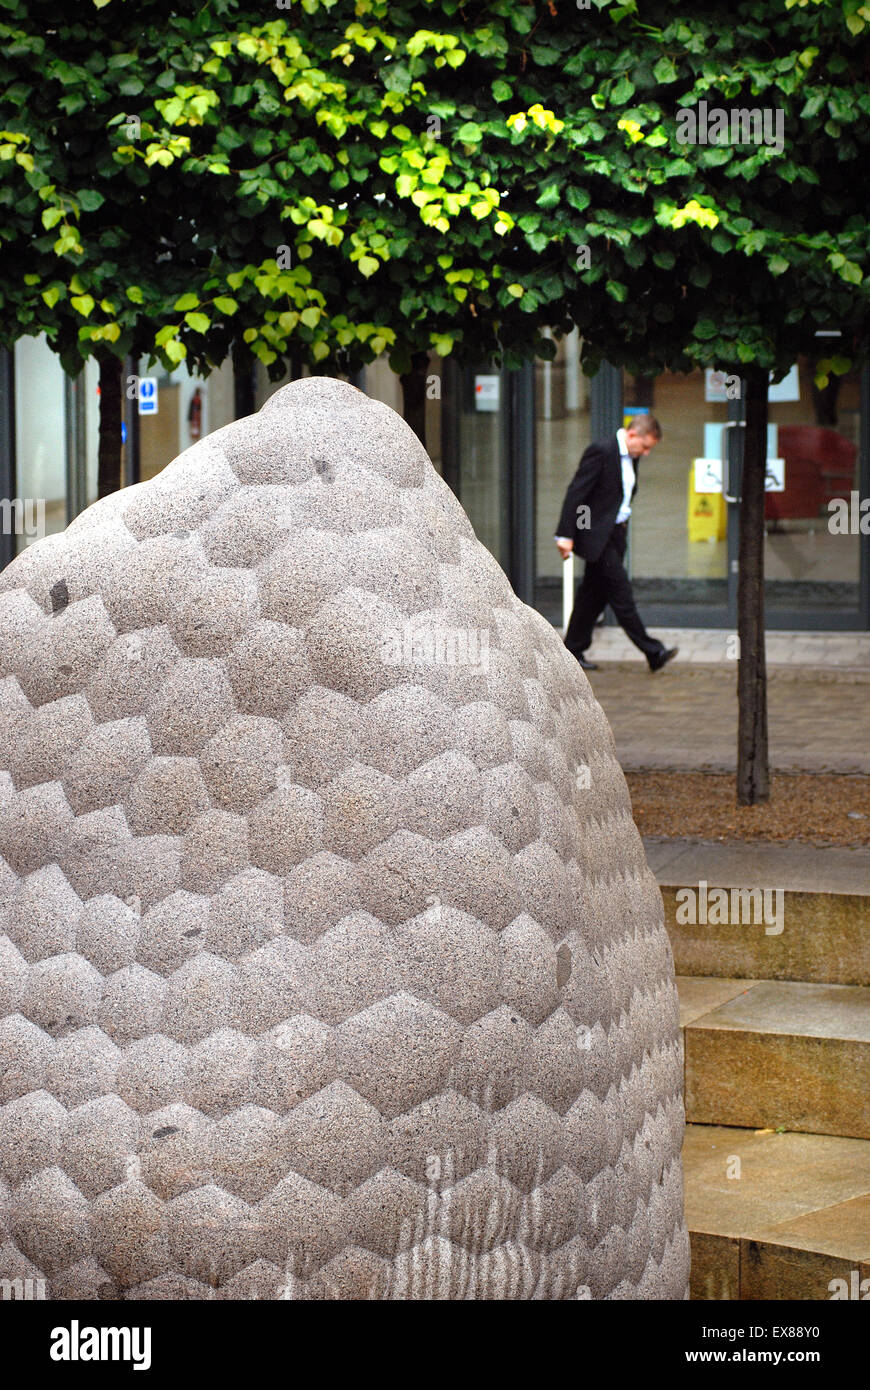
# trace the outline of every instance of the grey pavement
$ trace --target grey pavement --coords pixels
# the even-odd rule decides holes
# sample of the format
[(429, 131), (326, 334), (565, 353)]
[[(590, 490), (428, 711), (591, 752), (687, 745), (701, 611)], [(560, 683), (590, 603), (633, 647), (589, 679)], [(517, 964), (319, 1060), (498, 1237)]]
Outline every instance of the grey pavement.
[[(768, 667), (814, 668), (828, 671), (864, 673), (870, 681), (870, 632), (792, 631), (771, 631), (765, 636)], [(696, 665), (736, 668), (735, 634), (725, 629), (667, 628), (656, 627), (653, 634), (669, 646), (679, 645), (681, 662)], [(590, 655), (595, 660), (643, 665), (646, 659), (616, 625), (596, 628)]]
[[(604, 665), (588, 677), (613, 729), (618, 757), (625, 770), (735, 771), (738, 711), (735, 664), (703, 665), (684, 660), (682, 654), (660, 672), (651, 676), (644, 661)], [(810, 664), (771, 667), (768, 691), (770, 760), (772, 769), (815, 772), (869, 773), (870, 763), (870, 669), (852, 668), (817, 667)], [(596, 644), (591, 655), (604, 659)]]

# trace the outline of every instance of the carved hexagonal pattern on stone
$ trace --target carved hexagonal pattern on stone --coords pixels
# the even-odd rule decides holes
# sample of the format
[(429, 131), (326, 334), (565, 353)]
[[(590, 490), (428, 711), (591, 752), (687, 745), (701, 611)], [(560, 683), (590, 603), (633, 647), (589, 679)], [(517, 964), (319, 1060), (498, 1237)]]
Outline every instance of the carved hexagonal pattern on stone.
[[(152, 481), (95, 503), (62, 534), (34, 544), (0, 575), (0, 1275), (48, 1279), (52, 1298), (684, 1298), (688, 1264), (679, 1155), (683, 1115), (676, 996), (659, 892), (648, 870), (607, 725), (584, 676), (547, 622), (520, 603), (410, 429), (391, 410), (338, 380), (310, 377), (279, 390), (260, 412), (198, 442)], [(70, 602), (55, 613), (51, 595), (62, 582)]]

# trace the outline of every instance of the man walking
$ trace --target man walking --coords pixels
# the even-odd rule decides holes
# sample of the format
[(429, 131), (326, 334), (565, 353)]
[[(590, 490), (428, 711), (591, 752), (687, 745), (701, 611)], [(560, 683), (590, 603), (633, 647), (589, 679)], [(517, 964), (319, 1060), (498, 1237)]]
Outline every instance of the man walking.
[(654, 416), (641, 413), (610, 439), (589, 445), (567, 490), (560, 517), (556, 543), (564, 561), (574, 551), (586, 560), (584, 577), (578, 586), (573, 610), (565, 636), (565, 644), (585, 670), (599, 669), (585, 657), (597, 619), (608, 603), (629, 638), (645, 655), (652, 673), (659, 670), (678, 653), (678, 647), (668, 649), (647, 632), (637, 610), (624, 562), (631, 503), (637, 488), (637, 464), (661, 440), (661, 429)]

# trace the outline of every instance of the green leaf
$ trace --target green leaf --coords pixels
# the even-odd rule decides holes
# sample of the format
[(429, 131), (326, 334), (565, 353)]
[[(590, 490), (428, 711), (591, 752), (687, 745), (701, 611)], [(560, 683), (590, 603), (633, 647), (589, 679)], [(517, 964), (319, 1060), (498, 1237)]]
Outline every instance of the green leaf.
[(694, 336), (704, 341), (708, 341), (716, 337), (719, 332), (719, 327), (712, 319), (706, 318), (702, 318), (697, 321), (694, 330)]
[(56, 286), (52, 286), (42, 292), (42, 297), (47, 306), (51, 309), (57, 302), (60, 296), (60, 289)]
[(238, 304), (236, 300), (229, 296), (216, 296), (213, 302), (216, 309), (223, 314), (232, 315), (238, 310)]
[(653, 69), (653, 74), (657, 82), (664, 84), (673, 82), (678, 80), (678, 71), (672, 60), (668, 56), (663, 56), (656, 63)]
[(768, 259), (768, 267), (771, 273), (776, 276), (780, 275), (789, 269), (789, 263), (783, 256), (775, 255)]
[(184, 317), (187, 324), (194, 332), (201, 333), (207, 332), (210, 326), (210, 320), (208, 316), (201, 312), (187, 312)]
[(51, 206), (43, 209), (41, 216), (42, 225), (47, 230), (56, 225), (64, 216), (63, 209), (56, 206)]
[(302, 311), (300, 315), (301, 322), (308, 327), (314, 329), (322, 316), (321, 311), (317, 306), (309, 306)]
[(491, 90), (493, 98), (496, 102), (500, 102), (508, 100), (513, 96), (513, 90), (509, 83), (501, 79), (497, 79), (492, 84)]
[(196, 308), (199, 304), (199, 297), (193, 293), (187, 293), (178, 298), (173, 306), (173, 310), (181, 312)]
[(557, 206), (560, 199), (560, 189), (558, 183), (554, 182), (548, 185), (536, 200), (536, 204), (541, 207), (547, 209)]
[(610, 95), (613, 103), (617, 105), (623, 105), (634, 95), (635, 89), (634, 85), (628, 77), (623, 75), (612, 90)]
[(89, 316), (95, 305), (95, 299), (89, 294), (73, 295), (70, 300), (71, 305), (76, 311), (85, 317)]
[(379, 269), (379, 261), (373, 257), (364, 255), (359, 259), (358, 264), (359, 270), (367, 279)]
[(97, 210), (105, 201), (104, 196), (98, 191), (94, 189), (83, 189), (76, 195), (81, 208), (87, 212), (91, 212)]
[(132, 303), (141, 304), (144, 302), (144, 297), (143, 292), (140, 287), (134, 285), (127, 287), (126, 292), (128, 298)]
[(177, 364), (184, 360), (187, 355), (187, 349), (184, 343), (175, 338), (167, 342), (164, 348), (165, 354), (170, 361)]

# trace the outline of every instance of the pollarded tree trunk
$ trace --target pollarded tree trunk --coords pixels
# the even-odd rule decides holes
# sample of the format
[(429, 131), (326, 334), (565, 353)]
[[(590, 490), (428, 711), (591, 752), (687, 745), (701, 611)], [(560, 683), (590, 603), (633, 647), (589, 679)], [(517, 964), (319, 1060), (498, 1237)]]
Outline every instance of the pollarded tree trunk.
[(411, 371), (400, 376), (403, 402), (403, 417), (417, 435), (425, 449), (426, 446), (426, 434), (425, 415), (427, 384), (428, 354), (423, 352), (413, 354), (411, 361)]
[(746, 421), (741, 495), (738, 591), (738, 633), (739, 637), (738, 700), (737, 800), (739, 805), (752, 805), (768, 799), (769, 793), (768, 738), (764, 602), (764, 521), (768, 402), (768, 372), (752, 367), (746, 375)]
[(106, 351), (98, 353), (100, 403), (98, 457), (98, 497), (102, 498), (119, 490), (121, 485), (122, 423), (122, 360)]

